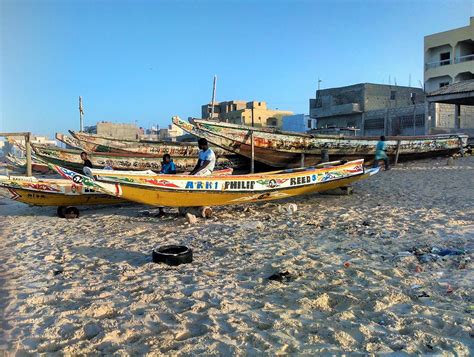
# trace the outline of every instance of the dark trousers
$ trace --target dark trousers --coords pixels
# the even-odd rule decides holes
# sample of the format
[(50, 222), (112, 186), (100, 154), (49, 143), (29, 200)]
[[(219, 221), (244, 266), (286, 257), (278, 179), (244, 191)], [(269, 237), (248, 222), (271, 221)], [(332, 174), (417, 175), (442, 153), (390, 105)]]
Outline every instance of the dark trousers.
[[(390, 159), (386, 158), (384, 159), (383, 159), (385, 167), (385, 170), (389, 170), (390, 166), (389, 168), (389, 160)], [(379, 162), (380, 160), (375, 159), (373, 164), (373, 168), (377, 168), (379, 166)]]

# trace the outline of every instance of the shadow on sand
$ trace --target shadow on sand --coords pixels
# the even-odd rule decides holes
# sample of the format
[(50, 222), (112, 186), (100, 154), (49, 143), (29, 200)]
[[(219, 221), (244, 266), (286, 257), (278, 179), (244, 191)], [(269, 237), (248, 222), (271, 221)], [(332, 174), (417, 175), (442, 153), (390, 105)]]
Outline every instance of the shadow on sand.
[(117, 248), (85, 246), (77, 246), (75, 247), (71, 247), (71, 251), (77, 254), (83, 255), (89, 258), (97, 258), (106, 260), (112, 264), (127, 263), (134, 267), (138, 267), (148, 263), (152, 261), (151, 254), (147, 255), (144, 253)]

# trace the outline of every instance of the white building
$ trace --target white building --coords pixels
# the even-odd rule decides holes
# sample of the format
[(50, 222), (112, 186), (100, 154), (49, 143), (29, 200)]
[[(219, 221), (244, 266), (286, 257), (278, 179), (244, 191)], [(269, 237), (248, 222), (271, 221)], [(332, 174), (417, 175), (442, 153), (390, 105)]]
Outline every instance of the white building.
[(302, 132), (306, 132), (309, 130), (316, 128), (316, 119), (312, 118), (308, 115), (300, 114), (294, 114), (296, 115), (283, 116), (282, 121), (282, 130), (285, 131)]

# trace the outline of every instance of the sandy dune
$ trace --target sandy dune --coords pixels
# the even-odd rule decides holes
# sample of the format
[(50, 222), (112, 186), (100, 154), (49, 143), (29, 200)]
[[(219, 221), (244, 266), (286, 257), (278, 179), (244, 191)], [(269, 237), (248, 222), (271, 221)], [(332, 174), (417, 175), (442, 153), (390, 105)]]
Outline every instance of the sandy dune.
[[(3, 334), (0, 349), (13, 354), (48, 352), (71, 354), (179, 355), (257, 355), (369, 353), (472, 355), (474, 348), (473, 318), (474, 184), (474, 156), (455, 160), (451, 167), (442, 159), (406, 163), (355, 185), (352, 196), (316, 195), (276, 203), (219, 208), (212, 219), (199, 221), (194, 227), (173, 213), (163, 219), (138, 215), (148, 207), (131, 205), (82, 210), (82, 217), (76, 220), (58, 219), (53, 208), (28, 207), (4, 198), (0, 200), (0, 304)], [(152, 247), (173, 243), (185, 244), (194, 250), (193, 264), (171, 267), (150, 262)], [(299, 209), (290, 216), (281, 207), (294, 201)], [(271, 274), (286, 273), (281, 282), (267, 279)], [(439, 255), (447, 248), (460, 255)]]

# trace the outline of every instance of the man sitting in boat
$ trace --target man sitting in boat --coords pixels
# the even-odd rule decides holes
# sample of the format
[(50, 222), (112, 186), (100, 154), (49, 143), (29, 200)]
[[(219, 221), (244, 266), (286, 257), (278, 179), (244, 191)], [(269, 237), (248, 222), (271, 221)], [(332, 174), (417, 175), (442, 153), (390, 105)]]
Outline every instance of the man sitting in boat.
[(198, 145), (200, 150), (199, 154), (199, 158), (195, 168), (191, 171), (190, 175), (206, 176), (211, 175), (215, 167), (216, 157), (213, 151), (209, 146), (207, 140), (204, 138), (200, 138), (198, 141)]
[(88, 159), (88, 157), (87, 153), (83, 151), (84, 152), (81, 152), (80, 156), (83, 161), (83, 171), (85, 167), (92, 168), (93, 168), (92, 162)]
[[(170, 154), (164, 154), (163, 157), (162, 165), (161, 167), (160, 174), (176, 174), (176, 167), (172, 159), (171, 158)], [(162, 217), (166, 215), (164, 211), (164, 207), (159, 207), (159, 210), (158, 217)]]
[(162, 164), (160, 172), (162, 174), (176, 174), (176, 167), (172, 159), (171, 158), (170, 154), (164, 154)]

